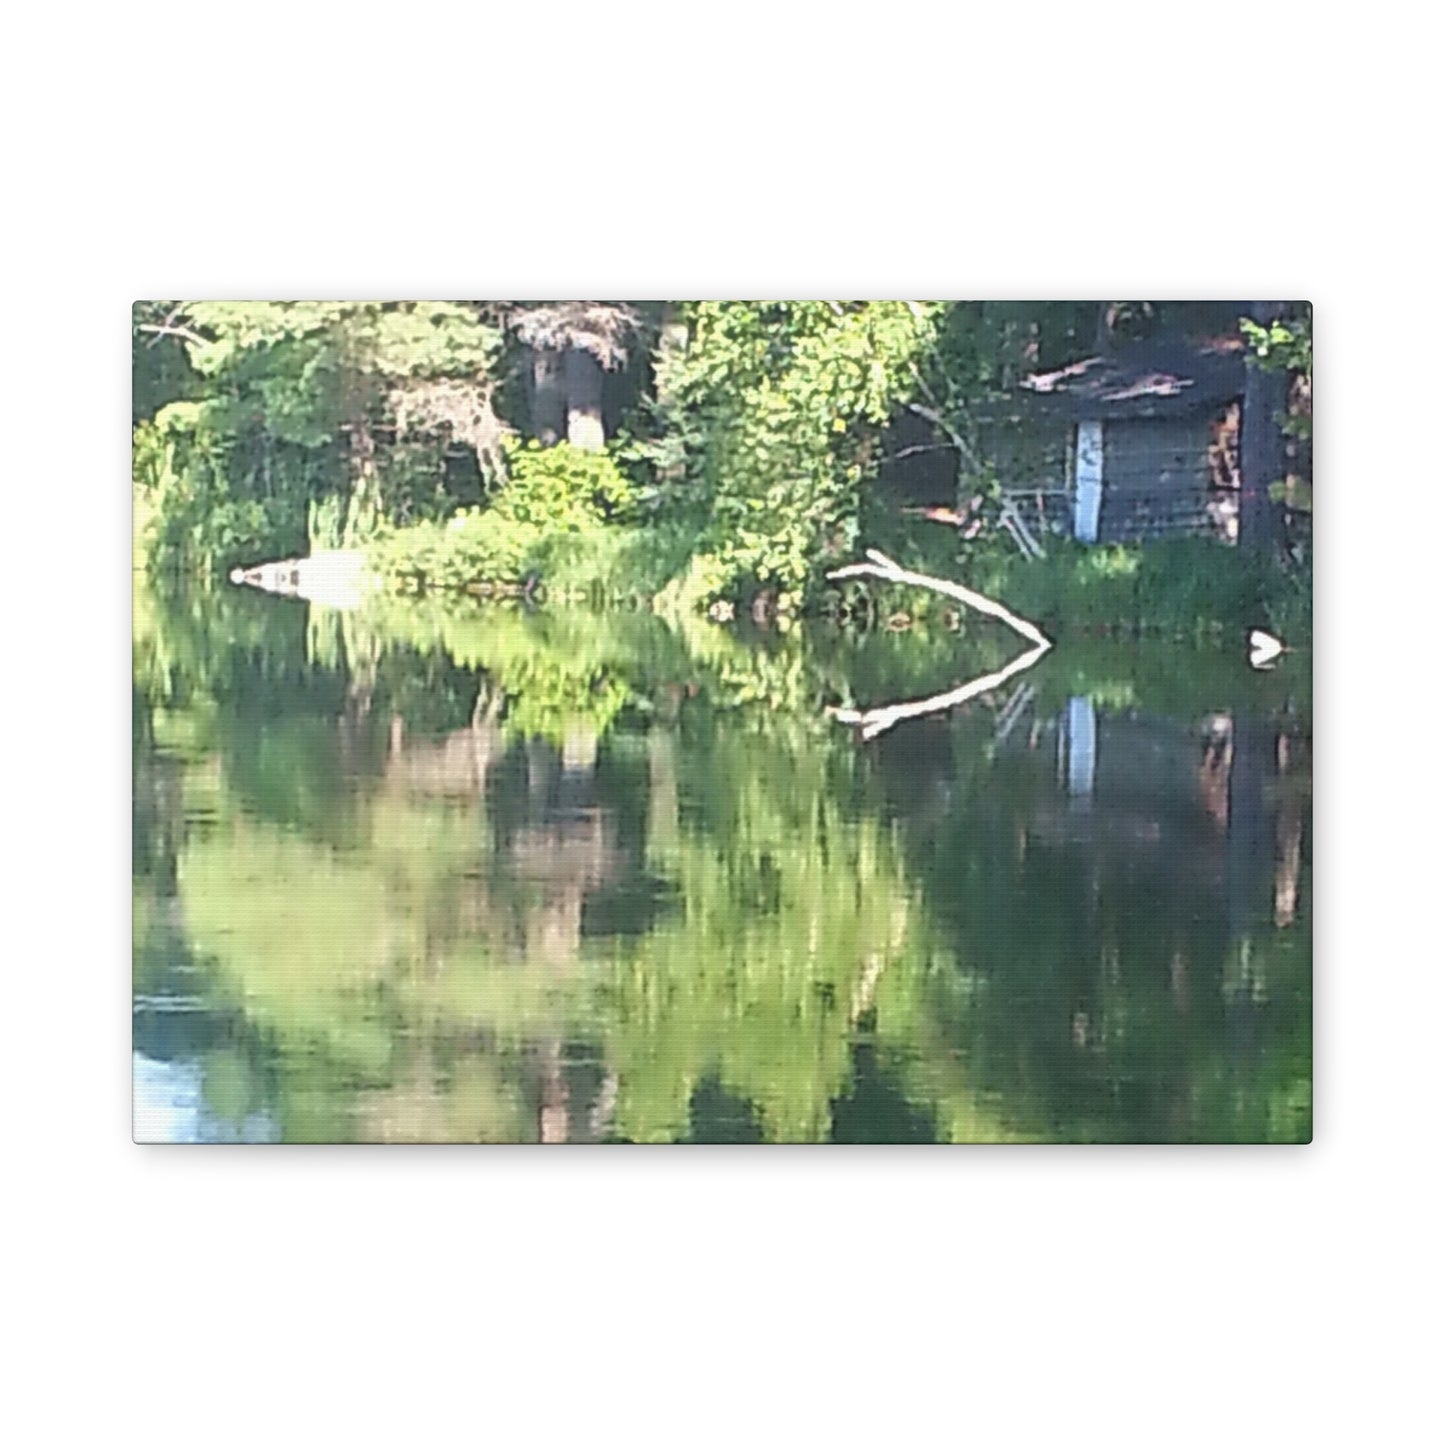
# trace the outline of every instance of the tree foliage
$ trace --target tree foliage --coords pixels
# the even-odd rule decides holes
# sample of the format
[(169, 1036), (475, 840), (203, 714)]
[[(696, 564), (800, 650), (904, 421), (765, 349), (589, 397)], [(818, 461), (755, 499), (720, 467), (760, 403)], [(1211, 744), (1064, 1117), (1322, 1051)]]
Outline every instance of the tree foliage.
[[(170, 402), (137, 424), (135, 479), (152, 492), (152, 554), (158, 561), (201, 573), (304, 548), (308, 533), (323, 546), (356, 541), (386, 519), (425, 513), (441, 487), (449, 432), (484, 452), (483, 431), (474, 417), (489, 415), (490, 367), (501, 346), (500, 332), (481, 321), (475, 308), (463, 303), (193, 302), (170, 306), (160, 322), (138, 319), (156, 313), (138, 308), (137, 334), (181, 343), (190, 366), (192, 399)], [(402, 444), (378, 449), (377, 433), (386, 428), (425, 435), (424, 456)], [(465, 388), (472, 408), (438, 406), (434, 398), (447, 389)], [(418, 461), (432, 486), (418, 486)]]
[(1307, 438), (1312, 435), (1312, 409), (1310, 403), (1312, 384), (1312, 315), (1306, 306), (1301, 315), (1273, 319), (1263, 324), (1248, 317), (1239, 318), (1239, 327), (1249, 348), (1249, 362), (1267, 371), (1288, 373), (1297, 382), (1296, 404), (1282, 421), (1286, 432), (1294, 437)]
[(855, 544), (861, 488), (877, 461), (877, 435), (915, 382), (919, 362), (932, 345), (942, 307), (936, 303), (811, 301), (766, 303), (700, 302), (685, 308), (690, 330), (687, 349), (671, 360), (671, 373), (658, 379), (669, 398), (670, 420), (684, 431), (689, 482), (709, 514), (706, 550), (716, 562), (714, 588), (729, 592), (757, 582), (775, 590), (782, 610), (801, 601), (823, 558), (843, 556)]
[[(1013, 390), (1026, 371), (1069, 364), (1121, 342), (1156, 335), (1214, 336), (1239, 327), (1239, 303), (1125, 302), (400, 302), (141, 302), (135, 316), (137, 513), (152, 561), (197, 574), (325, 546), (370, 545), (384, 571), (452, 588), (516, 582), (532, 570), (565, 588), (567, 567), (614, 598), (642, 593), (676, 612), (727, 599), (786, 614), (818, 599), (829, 565), (869, 540), (947, 566), (957, 558), (957, 538), (899, 515), (896, 495), (871, 488), (891, 421), (910, 408), (932, 425), (972, 491), (991, 498), (997, 485), (977, 443), (983, 407)], [(1307, 496), (1310, 341), (1307, 310), (1266, 327), (1242, 323), (1256, 365), (1290, 371), (1291, 501)], [(509, 438), (522, 429), (555, 441), (577, 420), (578, 445), (520, 447)]]

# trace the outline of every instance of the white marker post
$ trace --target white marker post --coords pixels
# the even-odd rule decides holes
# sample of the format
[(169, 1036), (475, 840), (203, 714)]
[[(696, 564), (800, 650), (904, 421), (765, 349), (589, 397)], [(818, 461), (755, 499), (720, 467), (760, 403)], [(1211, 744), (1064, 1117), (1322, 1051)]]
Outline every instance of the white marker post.
[(1079, 540), (1089, 544), (1097, 541), (1103, 487), (1103, 422), (1098, 420), (1080, 422), (1077, 428), (1074, 517), (1074, 536)]

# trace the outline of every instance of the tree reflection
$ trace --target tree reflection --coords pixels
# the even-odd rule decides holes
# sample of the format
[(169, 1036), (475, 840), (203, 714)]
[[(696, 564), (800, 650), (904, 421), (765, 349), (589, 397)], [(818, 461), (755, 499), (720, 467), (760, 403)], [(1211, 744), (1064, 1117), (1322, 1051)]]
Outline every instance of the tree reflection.
[[(196, 1064), (216, 1136), (394, 1140), (1265, 1139), (1309, 1134), (1309, 716), (1289, 711), (1286, 678), (1234, 678), (1193, 657), (1187, 680), (1165, 657), (1051, 655), (1020, 685), (974, 694), (948, 715), (909, 721), (862, 749), (823, 715), (828, 700), (924, 691), (959, 652), (958, 637), (767, 636), (641, 617), (410, 606), (341, 616), (264, 597), (140, 599), (134, 708), (136, 991), (171, 1012), (137, 1007), (136, 1045), (144, 1056)], [(1000, 653), (975, 647), (979, 673), (999, 670)]]

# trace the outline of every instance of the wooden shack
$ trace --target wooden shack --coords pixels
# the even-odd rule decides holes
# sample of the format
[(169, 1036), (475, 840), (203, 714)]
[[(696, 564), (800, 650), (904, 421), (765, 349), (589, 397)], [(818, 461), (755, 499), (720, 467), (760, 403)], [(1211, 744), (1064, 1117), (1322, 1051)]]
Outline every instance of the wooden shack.
[(1056, 370), (1024, 377), (1014, 395), (981, 409), (977, 420), (984, 454), (995, 470), (1008, 501), (1047, 530), (1064, 531), (1085, 542), (1126, 542), (1180, 534), (1204, 534), (1232, 540), (1237, 536), (1239, 419), (1245, 376), (1242, 348), (1236, 337), (1213, 342), (1140, 341)]

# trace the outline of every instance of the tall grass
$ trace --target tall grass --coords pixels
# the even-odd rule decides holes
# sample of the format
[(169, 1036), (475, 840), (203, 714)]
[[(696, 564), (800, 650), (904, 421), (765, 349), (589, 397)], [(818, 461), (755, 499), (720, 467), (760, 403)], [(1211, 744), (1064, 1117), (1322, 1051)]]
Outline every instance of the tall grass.
[(1292, 642), (1307, 641), (1310, 629), (1308, 569), (1287, 571), (1272, 561), (1211, 540), (1186, 537), (1137, 546), (1089, 545), (1053, 540), (1048, 557), (1037, 562), (992, 551), (964, 561), (960, 566), (969, 585), (1006, 601), (1011, 608), (1056, 631), (1119, 632), (1203, 640), (1227, 636), (1258, 625), (1283, 630)]
[(647, 605), (674, 579), (686, 573), (696, 543), (689, 529), (674, 523), (587, 526), (576, 530), (547, 530), (533, 524), (500, 519), (493, 513), (482, 513), (443, 523), (422, 523), (380, 538), (367, 550), (372, 567), (392, 586), (406, 591), (470, 591), (515, 588), (528, 581), (540, 596), (566, 600), (585, 600), (602, 605)]
[[(1203, 641), (1233, 636), (1255, 626), (1270, 628), (1297, 646), (1311, 638), (1312, 577), (1308, 564), (1289, 568), (1218, 542), (1190, 537), (1138, 546), (1094, 545), (1053, 538), (1047, 558), (1033, 561), (998, 548), (968, 549), (960, 558), (955, 536), (945, 527), (869, 539), (905, 565), (941, 576), (954, 576), (1055, 633), (1119, 633)], [(379, 540), (371, 549), (372, 565), (402, 590), (473, 591), (529, 585), (535, 596), (557, 600), (584, 600), (599, 605), (653, 607), (669, 613), (701, 611), (720, 586), (692, 519), (672, 518), (556, 530), (484, 512), (461, 515), (447, 523), (423, 523)], [(882, 620), (900, 611), (916, 619), (949, 609), (942, 600), (913, 588), (852, 585), (832, 594), (823, 610)]]

